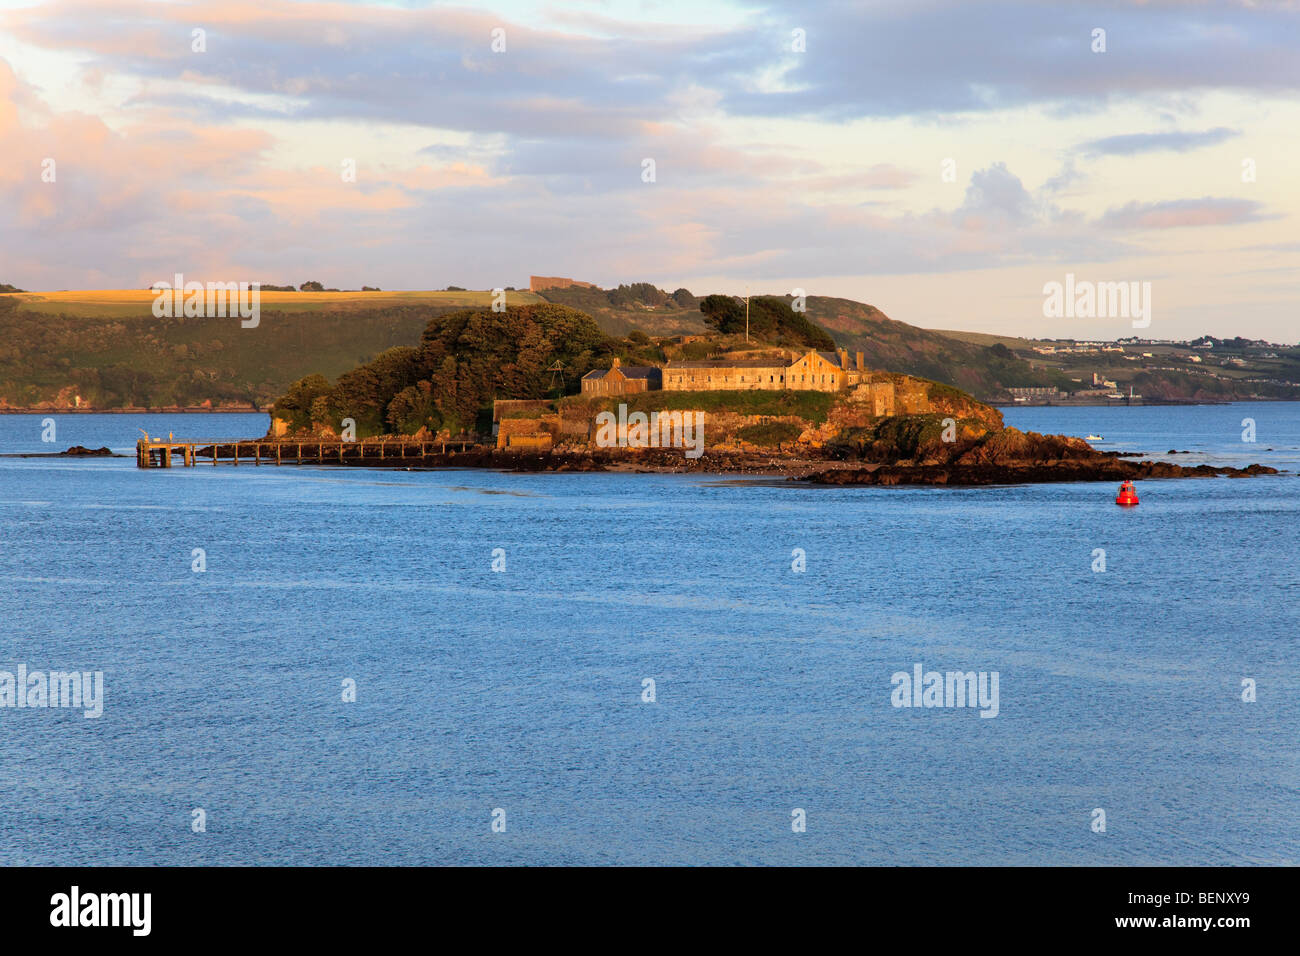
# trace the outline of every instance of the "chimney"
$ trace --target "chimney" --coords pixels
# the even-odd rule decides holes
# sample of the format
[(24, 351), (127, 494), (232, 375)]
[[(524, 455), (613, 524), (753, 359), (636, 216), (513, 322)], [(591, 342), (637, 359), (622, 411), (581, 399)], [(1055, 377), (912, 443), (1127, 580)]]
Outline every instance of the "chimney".
[(619, 368), (621, 363), (619, 357), (615, 356), (612, 363), (611, 370)]
[(864, 370), (864, 353), (861, 351), (856, 351), (856, 367), (858, 371)]
[(838, 350), (841, 370), (847, 371), (849, 367), (848, 362), (848, 351), (842, 348)]

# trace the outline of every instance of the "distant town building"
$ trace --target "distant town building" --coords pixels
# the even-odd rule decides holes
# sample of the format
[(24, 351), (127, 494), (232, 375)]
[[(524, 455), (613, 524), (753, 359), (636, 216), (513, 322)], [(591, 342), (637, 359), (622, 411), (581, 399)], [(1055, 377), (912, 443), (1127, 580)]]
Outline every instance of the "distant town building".
[(529, 288), (531, 292), (538, 292), (551, 289), (563, 289), (572, 287), (589, 288), (599, 288), (591, 283), (563, 277), (530, 276)]
[(1058, 401), (1064, 398), (1065, 394), (1053, 386), (1036, 387), (1013, 387), (1007, 388), (1016, 402), (1043, 402)]

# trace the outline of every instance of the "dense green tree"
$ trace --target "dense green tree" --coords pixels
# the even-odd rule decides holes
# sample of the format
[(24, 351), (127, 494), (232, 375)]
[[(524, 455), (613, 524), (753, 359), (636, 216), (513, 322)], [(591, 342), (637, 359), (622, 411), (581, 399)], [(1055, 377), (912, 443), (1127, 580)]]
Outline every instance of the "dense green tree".
[(744, 303), (733, 296), (721, 294), (710, 294), (700, 301), (699, 307), (704, 316), (705, 323), (714, 329), (725, 334), (736, 334), (745, 332), (745, 310)]
[[(793, 310), (793, 299), (768, 296), (755, 296), (750, 299), (748, 310), (748, 333), (753, 340), (769, 344), (830, 350), (835, 348), (834, 339), (822, 328), (809, 321), (803, 313)], [(745, 334), (747, 327), (745, 300), (726, 295), (712, 294), (699, 301), (706, 324), (725, 334)]]
[(428, 380), (421, 380), (397, 393), (387, 406), (386, 419), (389, 430), (396, 433), (413, 433), (424, 427), (436, 432), (442, 424), (442, 417), (434, 397), (432, 383)]
[(323, 375), (313, 374), (294, 382), (284, 394), (275, 403), (276, 416), (289, 422), (291, 427), (298, 429), (305, 428), (310, 425), (314, 401), (326, 395), (333, 389), (331, 383)]
[(597, 354), (612, 351), (612, 344), (588, 315), (564, 306), (546, 303), (495, 311), (489, 310), (463, 310), (434, 318), (426, 327), (416, 363), (422, 378), (429, 378), (440, 424), (455, 430), (472, 428), (480, 411), (495, 399), (547, 397), (560, 389), (553, 387), (551, 367), (557, 360), (565, 369), (564, 381), (575, 388), (579, 377), (594, 366)]
[[(565, 306), (545, 303), (494, 311), (490, 309), (466, 309), (433, 316), (426, 325), (418, 347), (394, 347), (341, 376), (332, 388), (318, 375), (298, 382), (277, 404), (294, 427), (306, 427), (308, 422), (338, 428), (343, 418), (355, 419), (359, 437), (384, 431), (411, 433), (425, 426), (433, 432), (444, 428), (456, 433), (473, 429), (495, 399), (551, 397), (578, 388), (580, 376), (617, 351), (618, 341), (608, 339), (589, 316)], [(557, 362), (562, 366), (564, 387), (551, 369)]]
[(640, 304), (652, 307), (658, 307), (666, 303), (669, 299), (667, 294), (650, 283), (639, 282), (630, 284), (622, 284), (608, 292), (608, 301), (615, 306), (624, 306), (634, 304)]
[(409, 346), (399, 346), (384, 351), (370, 361), (340, 376), (328, 398), (329, 420), (321, 423), (338, 428), (344, 418), (352, 418), (356, 423), (359, 435), (378, 433), (384, 431), (386, 410), (393, 397), (418, 379), (416, 360), (417, 350)]

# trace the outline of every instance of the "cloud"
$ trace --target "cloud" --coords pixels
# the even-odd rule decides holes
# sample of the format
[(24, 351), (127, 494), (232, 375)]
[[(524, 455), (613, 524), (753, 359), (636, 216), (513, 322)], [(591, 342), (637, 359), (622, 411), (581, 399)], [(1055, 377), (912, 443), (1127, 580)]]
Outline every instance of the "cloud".
[[(1269, 220), (1262, 203), (1212, 197), (1105, 208), (1086, 157), (1189, 151), (1250, 135), (1252, 144), (1284, 136), (1293, 108), (1282, 101), (1252, 113), (1242, 102), (1300, 91), (1300, 10), (1219, 2), (1098, 0), (1084, 9), (1025, 0), (882, 0), (868, 4), (736, 0), (709, 11), (711, 26), (639, 22), (542, 5), (525, 21), (519, 7), (369, 5), (315, 0), (211, 0), (142, 4), (135, 0), (50, 0), (38, 8), (0, 11), (0, 30), (28, 84), (0, 65), (0, 238), (1, 280), (33, 288), (143, 284), (175, 271), (305, 278), (302, 269), (333, 286), (521, 285), (529, 274), (572, 274), (607, 283), (726, 275), (757, 282), (770, 275), (913, 275), (1159, 254), (1162, 229)], [(1163, 191), (1174, 175), (1200, 176), (1194, 155), (1121, 195), (1195, 195), (1202, 186)], [(934, 176), (935, 163), (948, 154), (975, 170), (963, 195)], [(1250, 194), (1288, 211), (1286, 186), (1261, 181)], [(38, 183), (42, 156), (59, 157), (58, 187)], [(357, 155), (358, 182), (340, 183), (338, 160)], [(1108, 30), (1108, 53), (1091, 53), (1092, 28)], [(195, 24), (207, 29), (207, 52), (190, 49)], [(491, 29), (506, 30), (507, 52), (492, 53)], [(795, 27), (806, 30), (807, 52), (789, 49)], [(1263, 229), (1247, 231), (1243, 241), (1286, 240)], [(645, 157), (656, 160), (656, 182), (640, 177)], [(648, 14), (668, 19), (680, 8), (667, 4)], [(602, 11), (646, 7), (603, 3)]]
[(1133, 155), (1146, 152), (1161, 151), (1187, 152), (1194, 149), (1217, 144), (1240, 135), (1241, 131), (1223, 126), (1199, 132), (1183, 131), (1125, 134), (1102, 138), (1080, 144), (1078, 149), (1088, 155)]
[[(1094, 108), (1113, 97), (1229, 89), (1286, 94), (1300, 90), (1300, 17), (1291, 8), (1243, 6), (1223, 0), (1190, 4), (1111, 2), (1080, 9), (1028, 0), (936, 4), (931, 0), (850, 5), (834, 0), (808, 0), (796, 9), (766, 0), (748, 3), (750, 14), (713, 29), (580, 16), (581, 25), (598, 24), (598, 34), (561, 30), (562, 16), (545, 29), (510, 20), (488, 9), (371, 7), (337, 2), (198, 2), (142, 5), (135, 0), (53, 0), (38, 7), (0, 14), (7, 31), (32, 45), (91, 56), (87, 69), (106, 68), (147, 78), (198, 81), (264, 97), (289, 98), (304, 117), (367, 117), (465, 130), (540, 137), (551, 130), (602, 137), (629, 135), (639, 120), (672, 118), (677, 96), (690, 89), (711, 89), (731, 115), (844, 118), (980, 112), (1037, 104), (1057, 109)], [(1091, 52), (1091, 31), (1103, 20), (1109, 35), (1107, 53)], [(198, 22), (207, 30), (207, 53), (192, 53), (189, 30)], [(791, 25), (806, 30), (807, 51), (791, 50)], [(489, 32), (505, 29), (506, 51), (492, 52)]]
[(1100, 219), (1099, 224), (1105, 228), (1118, 229), (1162, 229), (1201, 226), (1229, 225), (1258, 221), (1269, 217), (1262, 213), (1262, 204), (1256, 201), (1227, 198), (1204, 197), (1199, 199), (1188, 199), (1150, 203), (1134, 202), (1107, 211)]
[(1042, 187), (1042, 192), (1049, 195), (1066, 194), (1070, 192), (1071, 188), (1087, 180), (1087, 176), (1078, 170), (1073, 156), (1069, 156), (1057, 174), (1046, 181)]
[(962, 205), (953, 215), (954, 222), (966, 229), (982, 229), (1024, 225), (1040, 218), (1041, 212), (1033, 198), (1023, 185), (1020, 179), (1010, 172), (1005, 163), (999, 162), (984, 170), (977, 170), (973, 175)]
[[(960, 3), (896, 0), (854, 6), (833, 0), (806, 0), (794, 15), (782, 4), (756, 0), (751, 5), (756, 23), (736, 33), (730, 53), (720, 53), (715, 63), (730, 112), (757, 115), (815, 115), (830, 118), (983, 112), (1037, 104), (1071, 112), (1105, 105), (1108, 100), (1149, 94), (1184, 95), (1195, 91), (1235, 90), (1284, 95), (1300, 90), (1300, 18), (1292, 7), (1246, 5), (1223, 0), (1195, 3), (1111, 1), (1073, 6), (1024, 0)], [(760, 64), (787, 63), (783, 89), (769, 89), (756, 82)], [(796, 24), (807, 31), (806, 53), (788, 52), (790, 27)], [(1105, 25), (1108, 51), (1092, 52), (1092, 29)]]

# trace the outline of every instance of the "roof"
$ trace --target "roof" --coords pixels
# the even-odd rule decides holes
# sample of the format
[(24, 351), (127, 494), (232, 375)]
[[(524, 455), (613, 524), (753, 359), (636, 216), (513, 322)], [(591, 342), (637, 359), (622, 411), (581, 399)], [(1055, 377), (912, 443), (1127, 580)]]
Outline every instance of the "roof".
[[(616, 368), (628, 379), (652, 379), (658, 376), (661, 370), (656, 367), (620, 366)], [(612, 369), (597, 369), (589, 372), (583, 376), (583, 380), (593, 380), (605, 377)]]
[(666, 364), (665, 369), (703, 369), (752, 368), (781, 368), (789, 365), (791, 360), (784, 358), (775, 358), (764, 360), (729, 360), (699, 361), (671, 360)]

